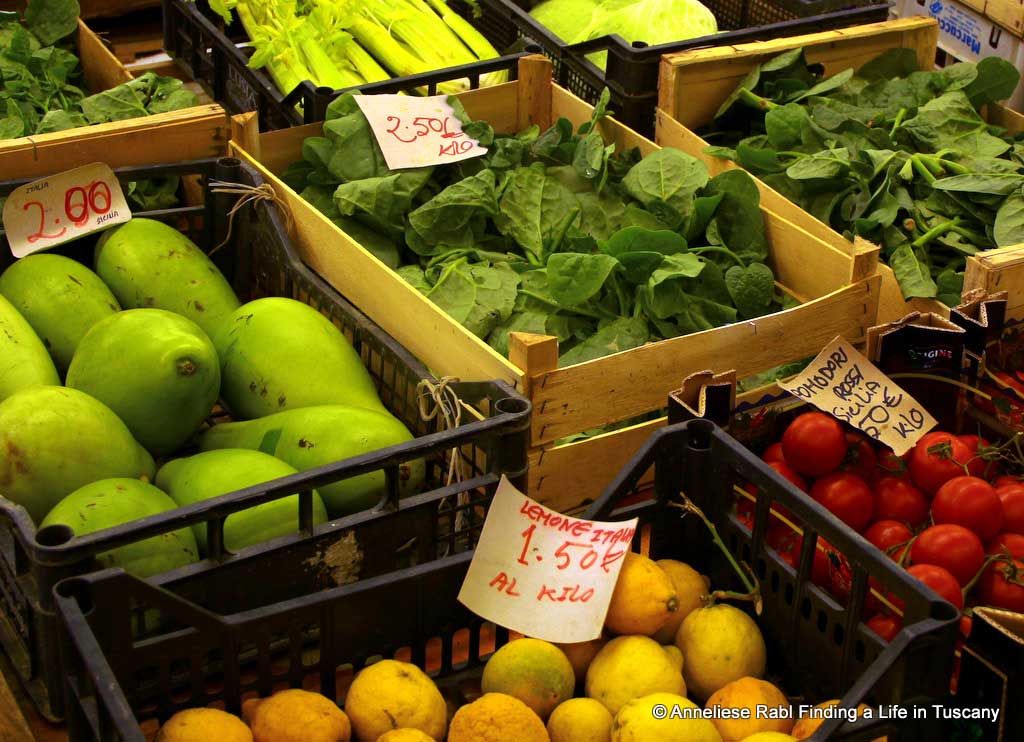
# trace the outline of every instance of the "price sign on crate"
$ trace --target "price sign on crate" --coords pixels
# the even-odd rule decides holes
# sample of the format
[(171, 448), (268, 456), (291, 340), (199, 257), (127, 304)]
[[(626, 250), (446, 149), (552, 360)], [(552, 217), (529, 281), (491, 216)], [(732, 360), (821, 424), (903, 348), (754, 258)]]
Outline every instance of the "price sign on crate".
[(892, 448), (897, 456), (903, 455), (938, 422), (926, 410), (845, 340), (837, 336), (801, 374), (780, 386), (795, 396), (861, 430), (872, 438)]
[(484, 155), (488, 150), (463, 132), (461, 124), (445, 96), (424, 97), (403, 95), (355, 95), (354, 99), (367, 119), (389, 168), (393, 170), (446, 164)]
[(573, 643), (592, 640), (600, 636), (611, 597), (625, 555), (630, 549), (637, 521), (603, 522), (584, 520), (555, 512), (525, 496), (503, 476), (488, 512), (478, 545), (459, 595), (459, 601), (479, 616), (525, 635), (553, 642)]
[(98, 162), (35, 181), (20, 187), (11, 193), (3, 208), (3, 223), (13, 255), (18, 259), (130, 220), (132, 216), (118, 180), (109, 166)]

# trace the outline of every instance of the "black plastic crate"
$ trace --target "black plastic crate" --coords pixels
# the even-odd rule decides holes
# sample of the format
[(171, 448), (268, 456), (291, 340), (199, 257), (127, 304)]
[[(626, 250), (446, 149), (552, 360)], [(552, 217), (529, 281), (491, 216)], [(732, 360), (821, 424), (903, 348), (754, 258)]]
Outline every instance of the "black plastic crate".
[[(52, 588), (59, 579), (97, 569), (92, 557), (103, 550), (206, 521), (210, 558), (172, 574), (225, 573), (224, 596), (246, 592), (260, 598), (280, 544), (291, 544), (323, 588), (355, 576), (332, 563), (346, 528), (360, 522), (377, 541), (366, 548), (359, 576), (370, 576), (435, 558), (453, 547), (438, 542), (420, 503), (427, 500), (435, 507), (445, 497), (448, 451), (458, 448), (469, 491), (480, 494), (494, 488), (499, 472), (524, 482), (530, 403), (504, 382), (455, 382), (450, 387), (476, 414), (464, 410), (461, 426), (444, 432), (438, 417), (425, 422), (420, 414), (419, 381), (438, 382), (419, 361), (299, 261), (276, 208), (262, 203), (239, 210), (230, 228), (230, 241), (213, 256), (243, 301), (266, 296), (287, 296), (312, 305), (332, 320), (352, 342), (374, 380), (383, 404), (417, 436), (413, 441), (219, 497), (209, 501), (78, 538), (62, 525), (38, 530), (24, 509), (0, 497), (0, 642), (41, 714), (50, 719), (63, 718), (62, 680)], [(207, 252), (228, 238), (228, 213), (238, 196), (210, 192), (210, 179), (257, 186), (263, 182), (255, 170), (232, 157), (145, 168), (128, 168), (116, 171), (122, 183), (148, 178), (175, 176), (202, 186), (198, 205), (134, 214), (167, 221), (185, 232)], [(300, 491), (300, 533), (232, 554), (223, 551), (223, 525), (226, 515)], [(389, 495), (375, 509), (313, 528), (311, 489), (363, 473), (385, 470)], [(398, 502), (399, 465), (422, 457), (427, 463), (426, 494)], [(70, 256), (91, 259), (91, 246), (74, 243), (57, 249)], [(0, 197), (22, 184), (22, 180), (0, 183)], [(12, 258), (1, 244), (0, 271)], [(453, 527), (445, 532), (454, 543)]]
[[(248, 42), (248, 37), (236, 17), (229, 25), (210, 8), (207, 0), (163, 0), (164, 48), (204, 89), (232, 115), (254, 111), (258, 113), (261, 130), (270, 131), (323, 120), (329, 103), (351, 88), (336, 91), (306, 81), (287, 94), (281, 92), (267, 73), (247, 67), (252, 48), (235, 44)], [(541, 52), (540, 47), (518, 37), (514, 28), (503, 15), (495, 12), (496, 5), (481, 3), (483, 13), (479, 19), (472, 18), (472, 8), (467, 4), (456, 4), (455, 9), (468, 18), (503, 55), (497, 58), (418, 75), (397, 78), (358, 87), (364, 92), (391, 93), (421, 88), (433, 96), (439, 83), (467, 78), (471, 89), (479, 88), (481, 75), (506, 70), (510, 80), (516, 78), (518, 58), (524, 54)]]
[[(64, 581), (55, 588), (65, 632), (63, 646), (68, 677), (69, 730), (72, 742), (141, 741), (140, 720), (165, 719), (179, 709), (216, 703), (237, 714), (244, 696), (267, 694), (283, 686), (314, 688), (339, 701), (345, 679), (374, 658), (400, 656), (426, 667), (448, 693), (457, 693), (468, 674), (480, 669), (492, 648), (507, 641), (509, 633), (471, 614), (456, 599), (473, 553), (469, 551), (355, 584), (283, 600), (304, 577), (287, 558), (266, 578), (278, 584), (278, 601), (222, 606), (216, 582), (200, 582), (185, 590), (165, 580), (140, 581), (116, 569)], [(769, 648), (768, 674), (793, 695), (803, 694), (814, 702), (842, 696), (845, 708), (860, 703), (922, 705), (942, 698), (948, 688), (958, 612), (708, 421), (698, 420), (659, 429), (584, 516), (597, 520), (639, 518), (635, 548), (648, 536), (652, 558), (680, 558), (710, 576), (715, 587), (738, 587), (735, 575), (700, 521), (673, 506), (683, 491), (713, 520), (733, 554), (751, 565), (760, 580), (765, 609), (758, 621)], [(905, 602), (905, 627), (888, 645), (860, 623), (860, 609), (842, 609), (809, 581), (816, 535), (839, 547), (852, 561), (852, 604), (861, 605), (871, 576)], [(796, 570), (764, 546), (771, 502), (788, 508), (807, 536)], [(890, 742), (940, 740), (929, 722), (894, 722), (861, 720), (830, 739), (871, 740), (887, 732)], [(734, 485), (753, 482), (766, 496), (759, 499), (752, 534), (727, 509)], [(128, 617), (143, 610), (160, 613), (170, 625), (152, 633), (133, 628)], [(654, 466), (655, 488), (637, 491), (637, 482)], [(813, 739), (824, 740), (842, 721), (828, 721)]]
[[(539, 0), (476, 0), (481, 14), (474, 18), (473, 6), (464, 0), (452, 0), (451, 8), (472, 22), (491, 42), (499, 52), (511, 56), (419, 76), (360, 87), (367, 92), (398, 92), (423, 85), (468, 77), (475, 88), (482, 73), (506, 68), (514, 78), (516, 53), (524, 49), (541, 51), (553, 61), (555, 81), (586, 101), (594, 105), (605, 87), (611, 92), (610, 107), (617, 119), (645, 136), (653, 136), (661, 55), (696, 48), (745, 43), (882, 21), (888, 18), (890, 3), (867, 0), (706, 0), (704, 4), (713, 12), (723, 33), (653, 46), (631, 44), (614, 34), (571, 46), (533, 19), (528, 12)], [(232, 114), (257, 110), (263, 131), (322, 120), (327, 103), (342, 92), (315, 87), (308, 81), (285, 97), (264, 72), (247, 68), (248, 52), (234, 44), (248, 40), (237, 20), (226, 28), (222, 18), (209, 10), (207, 1), (164, 0), (164, 48)], [(605, 72), (586, 59), (586, 55), (601, 51), (609, 52)], [(295, 103), (303, 103), (304, 116), (295, 111)]]

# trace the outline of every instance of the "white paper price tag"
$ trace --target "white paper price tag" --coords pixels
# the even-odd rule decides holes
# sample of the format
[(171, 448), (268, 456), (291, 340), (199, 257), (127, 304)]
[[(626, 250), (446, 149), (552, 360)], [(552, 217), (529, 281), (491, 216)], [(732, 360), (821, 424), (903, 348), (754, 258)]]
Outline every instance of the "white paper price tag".
[(865, 357), (841, 337), (836, 337), (814, 360), (806, 369), (792, 380), (779, 385), (788, 392), (862, 431), (872, 438), (892, 448), (897, 456), (901, 456), (932, 428), (937, 425), (937, 421), (915, 400), (886, 376)]
[(369, 123), (389, 168), (395, 170), (451, 163), (484, 155), (488, 150), (463, 132), (461, 123), (455, 116), (446, 96), (423, 97), (406, 95), (357, 95), (353, 97)]
[(600, 636), (613, 590), (626, 553), (630, 550), (638, 520), (615, 522), (589, 521), (557, 513), (523, 495), (503, 476), (488, 512), (478, 545), (459, 595), (459, 601), (479, 616), (525, 635), (553, 642), (570, 643), (589, 641)]
[(53, 247), (130, 220), (132, 215), (118, 181), (110, 167), (100, 163), (95, 163), (35, 181), (20, 187), (11, 193), (3, 208), (3, 223), (13, 255), (18, 258)]

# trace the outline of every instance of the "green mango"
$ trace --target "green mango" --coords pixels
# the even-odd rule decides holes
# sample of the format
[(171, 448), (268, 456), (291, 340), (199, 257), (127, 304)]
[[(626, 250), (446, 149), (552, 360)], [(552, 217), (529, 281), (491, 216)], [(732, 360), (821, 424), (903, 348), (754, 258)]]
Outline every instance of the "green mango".
[(200, 327), (183, 316), (159, 309), (136, 309), (120, 312), (97, 323), (82, 340), (68, 370), (66, 386), (84, 391), (104, 403), (122, 419), (136, 439), (157, 457), (165, 456), (180, 448), (201, 426), (216, 402), (220, 383), (219, 361), (212, 343)]
[[(67, 525), (78, 537), (177, 509), (178, 505), (166, 494), (155, 486), (137, 479), (113, 478), (91, 483), (74, 491), (62, 499), (42, 521), (41, 526)], [(97, 554), (96, 559), (103, 568), (120, 567), (141, 579), (161, 574), (198, 561), (199, 554), (195, 538), (190, 528), (183, 528)]]
[[(226, 448), (244, 448), (266, 451), (302, 471), (337, 462), (412, 440), (412, 436), (402, 423), (390, 413), (339, 405), (328, 405), (290, 410), (256, 420), (217, 425), (204, 432), (198, 442), (203, 451)], [(376, 505), (385, 493), (385, 475), (380, 470), (321, 487), (320, 491), (331, 519), (369, 509)], [(419, 459), (402, 464), (400, 474), (401, 496), (422, 492), (425, 475), (425, 462)]]
[(174, 312), (191, 319), (212, 338), (221, 321), (239, 306), (239, 301), (227, 280), (210, 259), (185, 235), (161, 222), (143, 218), (136, 218), (105, 232), (97, 243), (95, 255), (95, 270), (117, 298), (123, 308), (157, 308)]
[(0, 402), (22, 389), (35, 385), (60, 385), (60, 380), (57, 371), (43, 343), (26, 320), (8, 300), (0, 295)]
[[(170, 461), (157, 472), (156, 482), (159, 487), (168, 492), (173, 500), (182, 507), (296, 473), (295, 468), (271, 455), (254, 450), (222, 449)], [(224, 543), (228, 550), (235, 551), (275, 538), (295, 533), (299, 529), (298, 508), (299, 499), (297, 494), (263, 504), (229, 516), (224, 524)], [(327, 522), (327, 514), (323, 501), (318, 493), (313, 491), (313, 519), (316, 524)], [(202, 553), (207, 554), (206, 525), (193, 525), (194, 535)]]
[(152, 457), (132, 436), (125, 424), (106, 406), (84, 392), (59, 386), (37, 386), (21, 390), (0, 403), (0, 495), (24, 507), (37, 524), (65, 496), (85, 485), (103, 479), (119, 477), (152, 479), (156, 469)]
[(306, 304), (287, 298), (272, 297), (255, 300), (240, 307), (224, 323), (214, 340), (221, 363), (222, 386), (221, 396), (236, 419), (253, 419), (292, 409), (320, 405), (341, 404), (386, 411), (378, 398), (373, 381), (358, 354), (341, 331), (321, 313)]
[(110, 290), (94, 272), (84, 265), (70, 258), (55, 254), (37, 253), (18, 260), (0, 275), (0, 293), (14, 305), (37, 333), (61, 372), (66, 371), (77, 346), (88, 330), (99, 321), (117, 313), (121, 308)]

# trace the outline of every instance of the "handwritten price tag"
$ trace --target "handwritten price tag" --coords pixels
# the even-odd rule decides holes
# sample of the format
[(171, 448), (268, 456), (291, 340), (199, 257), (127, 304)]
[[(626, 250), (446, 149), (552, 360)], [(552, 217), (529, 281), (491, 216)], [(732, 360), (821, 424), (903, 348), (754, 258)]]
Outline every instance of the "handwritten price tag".
[(897, 456), (901, 456), (938, 423), (921, 405), (887, 377), (865, 357), (840, 337), (836, 337), (802, 373), (788, 382), (781, 384), (782, 388), (829, 414), (858, 428), (871, 437), (892, 448)]
[(637, 521), (607, 522), (588, 521), (560, 514), (541, 505), (523, 495), (503, 477), (489, 510), (476, 551), (459, 595), (459, 601), (479, 616), (525, 635), (554, 642), (583, 642), (600, 636), (611, 597), (625, 555), (630, 549)]
[(18, 259), (130, 220), (132, 216), (118, 180), (109, 166), (98, 162), (26, 184), (12, 192), (4, 205), (2, 217), (4, 226), (13, 255)]
[(370, 125), (389, 168), (393, 170), (452, 163), (486, 154), (487, 149), (465, 134), (445, 96), (424, 97), (396, 95), (358, 95), (354, 98)]

